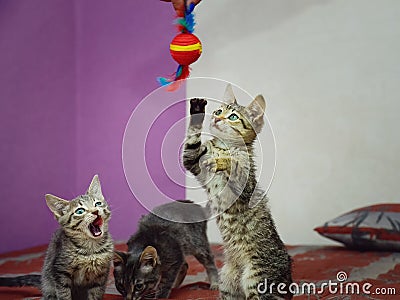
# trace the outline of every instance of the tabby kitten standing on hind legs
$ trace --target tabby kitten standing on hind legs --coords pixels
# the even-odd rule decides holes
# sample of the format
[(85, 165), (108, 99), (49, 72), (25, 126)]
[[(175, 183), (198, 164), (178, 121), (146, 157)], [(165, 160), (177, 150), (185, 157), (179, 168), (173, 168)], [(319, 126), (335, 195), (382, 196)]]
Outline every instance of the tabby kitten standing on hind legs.
[(46, 202), (60, 225), (59, 229), (55, 232), (48, 247), (41, 275), (28, 275), (11, 278), (0, 278), (0, 286), (18, 286), (33, 285), (41, 288), (45, 300), (53, 300), (57, 299), (68, 300), (98, 300), (102, 299), (105, 289), (113, 254), (113, 243), (108, 231), (108, 224), (111, 214), (107, 204), (102, 194), (99, 178), (95, 175), (86, 193), (70, 201), (64, 200), (52, 195), (46, 195)]
[[(209, 205), (213, 212), (217, 214), (217, 223), (223, 239), (225, 260), (221, 273), (220, 293), (223, 300), (245, 300), (292, 298), (287, 286), (292, 282), (291, 273), (291, 260), (276, 230), (267, 202), (266, 193), (257, 187), (253, 149), (253, 144), (264, 123), (263, 118), (265, 107), (265, 100), (260, 94), (246, 107), (239, 105), (236, 101), (231, 85), (228, 85), (225, 92), (225, 103), (212, 114), (210, 129), (215, 138), (205, 142), (201, 142), (201, 134), (207, 100), (201, 99), (190, 99), (190, 112), (191, 116), (187, 136), (184, 147), (183, 161), (185, 168), (195, 175), (207, 192), (209, 201)], [(275, 288), (264, 290), (257, 288), (266, 282), (272, 283), (276, 286), (281, 283), (286, 284), (286, 289), (281, 293)]]

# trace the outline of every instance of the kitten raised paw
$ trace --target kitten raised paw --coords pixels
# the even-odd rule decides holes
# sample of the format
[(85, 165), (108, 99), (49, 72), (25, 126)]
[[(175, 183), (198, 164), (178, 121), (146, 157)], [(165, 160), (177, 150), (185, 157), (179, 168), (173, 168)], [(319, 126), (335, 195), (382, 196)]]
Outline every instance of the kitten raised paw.
[(217, 171), (217, 163), (215, 159), (211, 157), (212, 158), (208, 158), (202, 159), (200, 163), (201, 169), (205, 169), (209, 172), (214, 173)]
[(192, 115), (194, 114), (205, 113), (205, 108), (207, 104), (207, 100), (199, 98), (192, 98), (190, 101), (190, 114)]

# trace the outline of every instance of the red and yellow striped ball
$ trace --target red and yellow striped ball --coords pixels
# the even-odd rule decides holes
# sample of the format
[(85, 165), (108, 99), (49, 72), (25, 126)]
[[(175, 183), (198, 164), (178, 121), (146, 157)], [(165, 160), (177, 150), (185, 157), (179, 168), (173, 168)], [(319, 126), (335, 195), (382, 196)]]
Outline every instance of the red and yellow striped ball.
[(176, 36), (172, 41), (170, 45), (170, 51), (171, 55), (175, 61), (181, 65), (189, 65), (195, 62), (200, 56), (202, 52), (202, 46), (200, 40), (194, 35), (190, 33), (181, 33)]

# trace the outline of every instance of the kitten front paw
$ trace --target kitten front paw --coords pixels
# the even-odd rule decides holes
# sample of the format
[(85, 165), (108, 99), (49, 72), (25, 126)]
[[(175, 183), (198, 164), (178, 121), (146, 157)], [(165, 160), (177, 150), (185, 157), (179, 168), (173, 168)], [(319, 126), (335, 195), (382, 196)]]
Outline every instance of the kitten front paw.
[(204, 114), (205, 112), (205, 107), (207, 104), (207, 100), (198, 98), (192, 98), (190, 101), (190, 114), (192, 115), (201, 113)]
[(213, 290), (219, 290), (219, 284), (217, 283), (211, 283), (210, 286), (210, 288), (208, 289)]
[(217, 163), (215, 159), (211, 157), (207, 158), (206, 158), (200, 161), (200, 165), (201, 169), (204, 169), (208, 171), (209, 172), (215, 173), (217, 170)]

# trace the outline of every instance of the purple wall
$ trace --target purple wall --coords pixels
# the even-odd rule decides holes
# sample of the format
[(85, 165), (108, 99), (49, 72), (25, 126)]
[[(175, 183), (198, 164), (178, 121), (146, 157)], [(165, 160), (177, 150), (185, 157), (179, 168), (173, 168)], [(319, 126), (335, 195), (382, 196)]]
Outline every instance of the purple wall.
[(66, 197), (72, 197), (76, 192), (75, 183), (76, 163), (75, 133), (76, 129), (75, 114), (75, 46), (73, 8), (71, 1), (41, 1), (41, 6), (35, 1), (13, 1), (0, 1), (0, 99), (1, 103), (0, 116), (1, 127), (0, 162), (1, 167), (0, 180), (1, 201), (0, 218), (0, 252), (11, 250), (47, 242), (56, 225), (45, 204), (44, 195), (48, 192), (57, 193)]
[[(44, 201), (44, 193), (51, 193), (70, 199), (84, 191), (95, 173), (100, 175), (104, 192), (113, 210), (113, 215), (110, 226), (114, 239), (125, 239), (135, 230), (138, 217), (145, 211), (135, 199), (129, 189), (124, 176), (121, 157), (123, 133), (130, 114), (140, 100), (157, 87), (155, 76), (169, 74), (176, 66), (168, 54), (168, 45), (175, 33), (171, 23), (173, 19), (173, 9), (167, 4), (156, 0), (146, 1), (121, 0), (117, 1), (95, 0), (78, 1), (62, 0), (44, 0), (38, 1), (2, 0), (0, 4), (0, 90), (1, 108), (0, 112), (1, 132), (0, 157), (2, 171), (0, 175), (2, 206), (0, 213), (1, 252), (47, 243), (56, 224)], [(184, 198), (184, 189), (175, 186), (167, 180), (162, 180), (176, 198)], [(184, 116), (185, 106), (181, 105), (171, 113), (177, 118)], [(180, 92), (183, 98), (185, 92), (183, 87)], [(182, 139), (185, 130), (182, 126)]]

